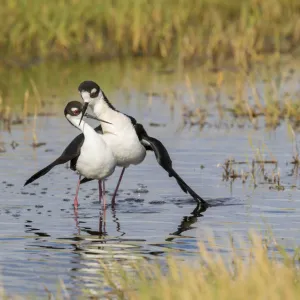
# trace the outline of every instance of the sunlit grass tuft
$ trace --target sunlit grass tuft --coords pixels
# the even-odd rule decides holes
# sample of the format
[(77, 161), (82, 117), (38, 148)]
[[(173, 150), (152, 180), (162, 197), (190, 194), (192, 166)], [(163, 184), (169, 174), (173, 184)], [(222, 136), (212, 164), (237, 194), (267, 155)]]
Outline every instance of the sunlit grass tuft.
[[(294, 256), (289, 255), (273, 241), (273, 245), (268, 244), (256, 235), (252, 235), (249, 249), (245, 247), (241, 254), (233, 247), (230, 254), (221, 256), (216, 245), (209, 248), (200, 242), (199, 249), (199, 257), (191, 263), (183, 262), (174, 258), (168, 258), (167, 268), (163, 268), (161, 264), (152, 264), (147, 262), (134, 266), (134, 275), (131, 276), (121, 272), (113, 273), (107, 269), (107, 278), (114, 291), (105, 294), (107, 299), (120, 299), (143, 300), (164, 300), (225, 299), (290, 299), (299, 299), (300, 285), (300, 274), (298, 266), (298, 255), (296, 250)], [(277, 255), (270, 253), (271, 248), (276, 248)]]

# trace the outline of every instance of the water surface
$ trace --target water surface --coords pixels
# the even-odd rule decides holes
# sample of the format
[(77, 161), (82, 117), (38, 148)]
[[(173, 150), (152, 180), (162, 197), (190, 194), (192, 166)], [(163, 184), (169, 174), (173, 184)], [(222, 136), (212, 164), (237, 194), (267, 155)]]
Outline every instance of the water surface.
[[(63, 281), (72, 296), (83, 290), (96, 291), (102, 281), (101, 262), (121, 261), (125, 267), (127, 262), (143, 257), (163, 259), (169, 253), (187, 259), (193, 259), (197, 254), (197, 241), (208, 243), (211, 232), (224, 256), (230, 249), (228, 239), (229, 233), (246, 241), (250, 228), (265, 234), (269, 230), (289, 252), (300, 243), (299, 180), (298, 176), (290, 176), (292, 168), (291, 163), (293, 146), (287, 132), (287, 126), (284, 122), (276, 131), (254, 130), (250, 127), (238, 128), (209, 127), (202, 129), (182, 127), (181, 107), (183, 99), (175, 100), (171, 103), (159, 94), (150, 99), (145, 93), (154, 88), (156, 80), (152, 79), (151, 84), (130, 90), (124, 96), (124, 89), (112, 88), (108, 96), (118, 109), (133, 116), (144, 125), (149, 134), (161, 140), (169, 151), (172, 158), (174, 168), (192, 188), (211, 204), (211, 208), (198, 217), (190, 215), (196, 206), (192, 198), (182, 192), (175, 182), (157, 163), (154, 155), (149, 152), (143, 164), (126, 169), (115, 209), (108, 205), (104, 222), (100, 209), (96, 182), (90, 182), (81, 186), (79, 197), (80, 206), (76, 217), (73, 210), (73, 199), (78, 176), (64, 165), (57, 167), (34, 184), (23, 187), (25, 180), (60, 155), (64, 148), (79, 132), (64, 119), (62, 111), (65, 103), (71, 99), (80, 99), (75, 91), (57, 101), (56, 106), (57, 115), (38, 118), (37, 134), (39, 141), (47, 144), (38, 148), (31, 148), (31, 118), (26, 130), (23, 126), (14, 126), (11, 132), (1, 132), (7, 152), (0, 154), (0, 187), (1, 191), (0, 208), (0, 260), (3, 284), (8, 293), (46, 295), (45, 287), (55, 293), (59, 279)], [(279, 162), (281, 182), (285, 187), (285, 191), (278, 191), (265, 184), (259, 184), (255, 189), (251, 180), (243, 184), (238, 180), (233, 183), (222, 181), (222, 169), (217, 166), (230, 157), (240, 160), (253, 157), (256, 146), (270, 150)], [(111, 178), (106, 182), (108, 204), (121, 170), (117, 169)], [(11, 141), (19, 142), (19, 146), (13, 150), (10, 145)], [(194, 85), (195, 90), (199, 92), (199, 85)], [(185, 85), (183, 80), (177, 89)], [(162, 83), (156, 83), (160, 88)]]

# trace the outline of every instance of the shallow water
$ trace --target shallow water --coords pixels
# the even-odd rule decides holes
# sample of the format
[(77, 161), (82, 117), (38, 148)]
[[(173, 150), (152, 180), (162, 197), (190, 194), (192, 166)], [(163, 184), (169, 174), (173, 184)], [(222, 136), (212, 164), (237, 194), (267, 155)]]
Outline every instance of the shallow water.
[[(158, 165), (153, 154), (148, 154), (143, 164), (127, 169), (121, 186), (115, 209), (108, 205), (104, 221), (99, 209), (97, 182), (83, 184), (80, 190), (78, 217), (73, 210), (73, 199), (77, 178), (76, 174), (64, 166), (59, 166), (32, 185), (22, 187), (26, 179), (56, 158), (78, 132), (62, 117), (58, 116), (38, 118), (38, 140), (47, 144), (34, 150), (31, 146), (31, 131), (15, 125), (11, 133), (3, 132), (3, 138), (8, 152), (0, 154), (0, 187), (1, 191), (0, 208), (0, 262), (4, 287), (8, 293), (46, 295), (45, 287), (55, 293), (59, 279), (63, 281), (72, 296), (85, 289), (93, 293), (102, 280), (101, 262), (119, 261), (126, 262), (141, 258), (164, 258), (168, 252), (186, 259), (193, 259), (197, 252), (197, 241), (204, 241), (208, 246), (210, 235), (214, 234), (216, 243), (225, 255), (230, 248), (228, 240), (229, 234), (246, 241), (250, 228), (264, 234), (271, 230), (274, 236), (289, 252), (300, 243), (300, 203), (299, 178), (291, 175), (292, 165), (288, 164), (292, 157), (292, 146), (285, 123), (275, 131), (269, 132), (262, 130), (210, 128), (200, 132), (198, 128), (182, 128), (180, 103), (175, 102), (174, 110), (170, 110), (169, 104), (158, 97), (153, 97), (150, 106), (145, 96), (137, 91), (132, 91), (130, 101), (126, 103), (117, 90), (109, 97), (118, 109), (133, 116), (144, 124), (149, 134), (161, 140), (170, 152), (174, 168), (192, 188), (212, 205), (199, 217), (190, 216), (196, 205)], [(253, 156), (255, 150), (250, 147), (249, 139), (254, 146), (265, 145), (279, 162), (281, 173), (281, 182), (285, 187), (284, 191), (270, 190), (268, 184), (260, 184), (254, 189), (250, 180), (243, 184), (238, 180), (231, 184), (222, 180), (222, 169), (217, 166), (231, 156), (240, 161)], [(121, 170), (117, 169), (115, 173), (106, 183), (108, 203)], [(20, 144), (14, 151), (9, 145), (12, 139)], [(149, 126), (153, 122), (164, 126)]]

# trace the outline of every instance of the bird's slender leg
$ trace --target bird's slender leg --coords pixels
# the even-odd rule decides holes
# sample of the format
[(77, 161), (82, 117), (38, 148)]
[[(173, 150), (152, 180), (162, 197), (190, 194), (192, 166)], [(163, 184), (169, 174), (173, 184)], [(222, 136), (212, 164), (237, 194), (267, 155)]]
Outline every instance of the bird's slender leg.
[(103, 208), (101, 212), (100, 211), (99, 228), (99, 232), (102, 236), (102, 234), (106, 234), (106, 204), (105, 187), (105, 182), (106, 181), (102, 180), (102, 190)]
[(104, 212), (105, 214), (106, 204), (106, 200), (105, 193), (106, 195), (105, 186), (105, 182), (106, 181), (102, 180), (103, 187), (102, 190), (103, 204), (104, 208)]
[(103, 195), (102, 182), (101, 180), (98, 180), (99, 194), (99, 201), (101, 205), (101, 200)]
[(76, 190), (76, 192), (74, 200), (74, 208), (77, 209), (78, 207), (78, 196), (80, 184), (81, 176), (80, 174)]
[(121, 174), (119, 179), (114, 193), (112, 199), (112, 206), (116, 205), (115, 204), (115, 198), (121, 182), (123, 176), (125, 171), (125, 166), (122, 170)]
[(103, 191), (104, 195), (106, 193), (105, 188), (105, 182), (106, 181), (102, 180)]

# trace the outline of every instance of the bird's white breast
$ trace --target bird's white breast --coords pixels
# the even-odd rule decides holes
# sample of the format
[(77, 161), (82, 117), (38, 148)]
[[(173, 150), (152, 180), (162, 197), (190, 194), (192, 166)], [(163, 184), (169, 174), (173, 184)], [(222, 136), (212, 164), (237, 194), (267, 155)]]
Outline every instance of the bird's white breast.
[(146, 155), (146, 150), (139, 140), (134, 127), (133, 126), (130, 119), (122, 113), (109, 109), (98, 111), (96, 107), (94, 107), (94, 112), (98, 118), (101, 118), (108, 121), (113, 124), (107, 124), (103, 123), (101, 124), (104, 132), (103, 138), (107, 144), (112, 150), (117, 162), (117, 165), (123, 167), (127, 167), (132, 164), (136, 165), (142, 162)]
[(111, 175), (114, 171), (116, 165), (116, 161), (114, 156), (111, 150), (102, 138), (102, 136), (94, 131), (91, 127), (90, 129), (94, 132), (87, 132), (84, 129), (85, 139), (81, 149), (80, 155), (77, 161), (76, 168), (80, 174), (88, 178), (95, 179), (103, 179)]

